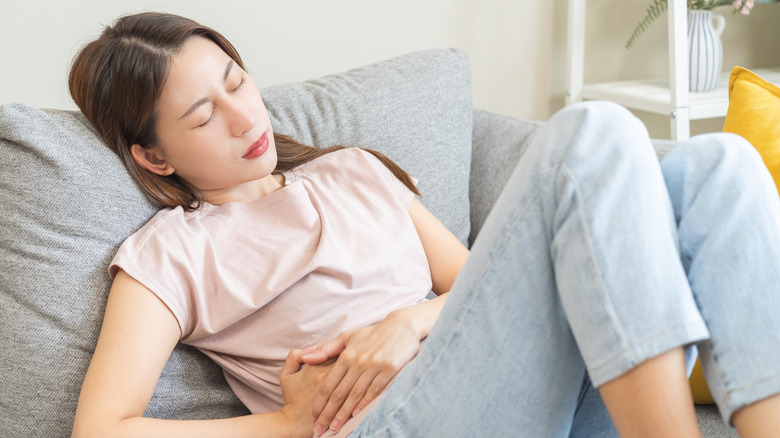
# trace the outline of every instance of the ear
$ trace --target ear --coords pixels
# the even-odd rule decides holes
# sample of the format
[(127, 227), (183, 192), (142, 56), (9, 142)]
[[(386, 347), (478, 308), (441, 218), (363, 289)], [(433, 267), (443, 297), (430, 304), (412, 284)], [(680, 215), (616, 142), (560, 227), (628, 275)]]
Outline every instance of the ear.
[(138, 165), (152, 173), (163, 176), (167, 176), (174, 173), (175, 169), (168, 163), (158, 149), (154, 147), (145, 148), (138, 144), (133, 144), (131, 147), (131, 155)]

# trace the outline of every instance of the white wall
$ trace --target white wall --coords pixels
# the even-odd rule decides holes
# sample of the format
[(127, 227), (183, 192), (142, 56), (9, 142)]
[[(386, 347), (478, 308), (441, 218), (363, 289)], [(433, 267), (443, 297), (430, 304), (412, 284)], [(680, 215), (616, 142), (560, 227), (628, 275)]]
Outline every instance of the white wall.
[[(102, 26), (121, 14), (146, 10), (163, 10), (185, 15), (222, 31), (238, 48), (260, 86), (318, 77), (416, 50), (437, 47), (458, 47), (466, 51), (471, 62), (475, 106), (522, 118), (544, 120), (564, 104), (566, 0), (399, 0), (382, 2), (366, 0), (131, 0), (99, 1), (77, 0), (29, 0), (5, 3), (0, 20), (0, 104), (15, 101), (42, 107), (75, 108), (67, 92), (66, 79), (69, 62), (81, 44), (97, 36)], [(649, 0), (588, 0), (585, 80), (598, 81), (665, 76), (666, 24), (664, 17), (627, 53), (623, 46), (635, 23), (639, 21)], [(752, 67), (780, 65), (780, 5), (759, 5), (749, 17), (735, 16), (722, 7), (728, 25), (724, 34), (725, 66), (736, 64)], [(668, 136), (668, 125), (664, 117), (641, 114), (655, 136)], [(720, 129), (721, 120), (694, 124), (694, 132)]]

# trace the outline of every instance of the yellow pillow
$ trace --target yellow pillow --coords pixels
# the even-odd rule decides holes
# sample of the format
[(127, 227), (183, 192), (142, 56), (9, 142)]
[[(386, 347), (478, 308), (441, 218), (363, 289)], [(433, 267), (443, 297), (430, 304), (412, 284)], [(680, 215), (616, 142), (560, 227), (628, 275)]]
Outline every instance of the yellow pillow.
[(751, 71), (741, 67), (734, 67), (729, 80), (729, 105), (723, 131), (738, 134), (748, 140), (760, 153), (775, 182), (776, 186), (780, 187), (780, 88), (766, 81)]
[(699, 360), (697, 359), (691, 375), (689, 379), (689, 384), (692, 394), (694, 403), (699, 404), (714, 404), (714, 400), (710, 392)]

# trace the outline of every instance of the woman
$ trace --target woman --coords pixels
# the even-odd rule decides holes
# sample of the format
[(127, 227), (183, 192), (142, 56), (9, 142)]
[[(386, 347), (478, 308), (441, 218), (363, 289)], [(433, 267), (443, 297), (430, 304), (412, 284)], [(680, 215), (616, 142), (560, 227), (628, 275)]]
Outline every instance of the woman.
[[(614, 432), (611, 421), (600, 421), (605, 406), (619, 434), (626, 436), (696, 436), (698, 432), (685, 374), (685, 347), (696, 342), (721, 412), (746, 437), (779, 428), (778, 325), (773, 316), (778, 305), (780, 238), (776, 225), (780, 212), (776, 191), (756, 152), (738, 137), (721, 135), (698, 138), (680, 145), (659, 168), (643, 126), (623, 109), (605, 102), (574, 106), (553, 117), (523, 157), (470, 253), (415, 199), (414, 181), (386, 157), (356, 149), (313, 150), (273, 131), (259, 92), (232, 45), (215, 31), (176, 15), (149, 13), (123, 17), (79, 53), (70, 72), (70, 90), (75, 101), (146, 193), (167, 207), (124, 243), (110, 265), (113, 282), (100, 337), (81, 391), (73, 436), (346, 436), (601, 436)], [(194, 344), (223, 367), (231, 387), (254, 414), (246, 417), (204, 421), (166, 421), (142, 417), (161, 370), (176, 342)], [(430, 289), (439, 297), (426, 301)], [(589, 417), (575, 422), (576, 412)]]

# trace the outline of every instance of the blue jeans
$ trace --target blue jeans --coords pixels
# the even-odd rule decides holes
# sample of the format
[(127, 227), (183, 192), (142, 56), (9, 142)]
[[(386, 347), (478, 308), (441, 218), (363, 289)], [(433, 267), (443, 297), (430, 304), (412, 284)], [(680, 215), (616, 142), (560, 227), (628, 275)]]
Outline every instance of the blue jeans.
[(735, 409), (780, 391), (780, 202), (773, 182), (756, 151), (740, 137), (726, 134), (703, 135), (682, 143), (659, 165), (644, 126), (624, 108), (601, 101), (570, 106), (552, 117), (523, 156), (480, 233), (439, 318), (417, 357), (400, 372), (390, 390), (350, 436), (464, 437), (469, 436), (553, 437), (617, 435), (595, 388), (650, 358), (675, 347), (696, 345), (718, 406), (727, 421)]

